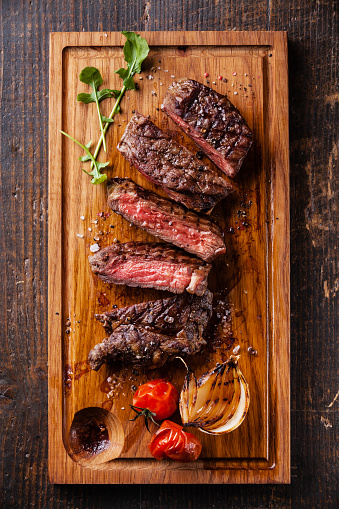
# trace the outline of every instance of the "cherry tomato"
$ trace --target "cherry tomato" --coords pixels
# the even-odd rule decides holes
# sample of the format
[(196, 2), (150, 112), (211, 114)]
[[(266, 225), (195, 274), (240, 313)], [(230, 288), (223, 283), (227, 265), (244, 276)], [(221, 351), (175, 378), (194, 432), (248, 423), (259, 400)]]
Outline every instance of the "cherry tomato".
[(170, 417), (175, 411), (177, 409), (179, 396), (175, 387), (169, 382), (164, 379), (159, 379), (150, 381), (140, 386), (139, 387), (133, 397), (133, 406), (137, 408), (147, 409), (154, 414), (154, 419), (161, 420)]
[(198, 438), (194, 435), (183, 430), (183, 427), (166, 419), (152, 438), (150, 443), (148, 444), (148, 448), (153, 457), (160, 461), (161, 460), (166, 457), (176, 461), (185, 462), (195, 461), (199, 456), (201, 452), (202, 446)]

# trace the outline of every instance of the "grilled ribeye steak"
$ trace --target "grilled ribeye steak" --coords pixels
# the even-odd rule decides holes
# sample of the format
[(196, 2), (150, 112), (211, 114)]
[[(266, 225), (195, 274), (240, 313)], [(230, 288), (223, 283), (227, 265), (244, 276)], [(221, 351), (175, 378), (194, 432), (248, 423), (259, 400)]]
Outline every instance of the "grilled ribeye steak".
[(137, 112), (131, 119), (117, 148), (131, 164), (137, 168), (147, 179), (163, 188), (170, 197), (176, 201), (183, 203), (187, 207), (199, 211), (212, 209), (215, 204), (234, 190), (231, 184), (227, 182), (206, 166), (194, 155), (184, 147), (180, 145), (147, 118)]
[(162, 366), (166, 361), (178, 355), (189, 355), (197, 353), (205, 346), (206, 342), (202, 336), (212, 313), (212, 306), (213, 294), (207, 289), (205, 294), (201, 297), (185, 293), (172, 298), (138, 304), (118, 309), (96, 316), (110, 336), (94, 347), (90, 352), (88, 358), (91, 368), (95, 370), (99, 369), (103, 363), (110, 361), (118, 361), (122, 363), (151, 368)]
[(226, 249), (222, 234), (218, 226), (208, 218), (197, 214), (176, 203), (162, 197), (139, 186), (129, 179), (113, 178), (108, 181), (108, 203), (112, 210), (121, 215), (127, 220), (150, 233), (195, 255), (206, 261), (210, 261), (220, 254), (225, 253)]
[(121, 244), (114, 244), (102, 249), (88, 258), (93, 272), (106, 283), (123, 284), (134, 287), (153, 288), (160, 290), (167, 290), (179, 294), (186, 290), (190, 293), (203, 296), (207, 287), (207, 280), (211, 265), (176, 248), (172, 245), (165, 243), (130, 242)]
[(227, 176), (233, 177), (237, 174), (246, 155), (252, 143), (252, 133), (245, 121), (233, 104), (224, 96), (206, 86), (191, 79), (184, 78), (173, 83), (169, 88), (164, 98), (162, 108), (170, 117), (205, 153)]

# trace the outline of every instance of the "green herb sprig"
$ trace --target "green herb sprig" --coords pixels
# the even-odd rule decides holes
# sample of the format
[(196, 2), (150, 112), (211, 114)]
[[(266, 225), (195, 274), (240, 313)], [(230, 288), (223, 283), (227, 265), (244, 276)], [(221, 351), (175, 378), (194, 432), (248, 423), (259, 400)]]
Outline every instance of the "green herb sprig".
[[(134, 75), (141, 72), (141, 64), (146, 58), (149, 52), (149, 47), (146, 41), (139, 35), (132, 32), (123, 31), (122, 34), (127, 38), (124, 48), (124, 55), (127, 65), (127, 69), (121, 68), (116, 72), (124, 82), (121, 90), (99, 89), (103, 82), (103, 80), (99, 70), (94, 67), (87, 67), (81, 71), (79, 78), (82, 82), (90, 85), (93, 90), (91, 94), (85, 93), (78, 94), (77, 100), (87, 104), (94, 102), (96, 103), (99, 119), (101, 135), (93, 156), (90, 151), (91, 143), (84, 145), (62, 130), (61, 133), (79, 145), (87, 154), (79, 158), (82, 162), (91, 161), (90, 169), (93, 171), (89, 172), (83, 169), (84, 172), (92, 177), (91, 184), (99, 184), (107, 179), (107, 175), (100, 172), (100, 170), (108, 166), (109, 162), (101, 163), (97, 162), (96, 159), (102, 144), (106, 153), (105, 134), (110, 124), (114, 122), (113, 118), (120, 110), (120, 103), (126, 90), (135, 90), (136, 88), (133, 78)], [(115, 96), (116, 102), (108, 118), (101, 114), (99, 103), (104, 99)]]
[[(133, 78), (134, 75), (141, 72), (141, 67), (142, 63), (146, 58), (149, 52), (149, 47), (147, 41), (138, 34), (133, 33), (135, 32), (122, 31), (122, 33), (127, 39), (123, 49), (125, 60), (127, 64), (127, 69), (121, 68), (117, 71), (115, 71), (123, 81), (123, 86), (119, 94), (116, 99), (116, 102), (108, 118), (112, 119), (119, 110), (121, 100), (126, 90), (135, 90), (136, 88)], [(94, 159), (96, 159), (104, 139), (105, 134), (110, 123), (106, 123), (94, 153)], [(93, 168), (93, 160), (90, 167)]]
[(109, 162), (101, 163), (95, 160), (89, 149), (91, 145), (91, 141), (86, 145), (81, 144), (81, 143), (63, 131), (59, 131), (64, 135), (73, 141), (81, 147), (87, 154), (86, 156), (79, 157), (79, 160), (84, 162), (85, 161), (91, 160), (94, 166), (93, 172), (88, 172), (83, 169), (85, 173), (93, 177), (91, 180), (91, 184), (99, 184), (103, 182), (107, 179), (107, 175), (100, 172), (101, 168), (103, 168), (109, 165)]
[(103, 136), (103, 145), (105, 153), (107, 152), (106, 143), (104, 132), (103, 122), (109, 123), (113, 122), (113, 120), (102, 115), (100, 109), (99, 103), (104, 99), (112, 97), (118, 97), (121, 91), (117, 90), (105, 89), (99, 90), (99, 87), (103, 84), (103, 80), (100, 72), (97, 68), (93, 67), (85, 67), (81, 72), (79, 77), (80, 81), (84, 83), (89, 85), (93, 90), (91, 94), (85, 93), (80, 93), (77, 97), (77, 101), (87, 104), (94, 102), (96, 103), (100, 126), (100, 129)]

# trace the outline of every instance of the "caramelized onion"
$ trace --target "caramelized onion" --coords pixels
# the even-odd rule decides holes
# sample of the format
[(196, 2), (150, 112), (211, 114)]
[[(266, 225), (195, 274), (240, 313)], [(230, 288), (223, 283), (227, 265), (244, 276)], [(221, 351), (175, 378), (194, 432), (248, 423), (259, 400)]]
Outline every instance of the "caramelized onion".
[(205, 433), (214, 434), (219, 434), (231, 432), (239, 426), (245, 418), (248, 411), (250, 399), (248, 385), (238, 366), (238, 362), (239, 356), (231, 356), (227, 361), (217, 366), (208, 372), (204, 374), (197, 381), (194, 373), (187, 365), (184, 361), (187, 371), (179, 402), (179, 408), (182, 421), (185, 426), (191, 426), (196, 427)]

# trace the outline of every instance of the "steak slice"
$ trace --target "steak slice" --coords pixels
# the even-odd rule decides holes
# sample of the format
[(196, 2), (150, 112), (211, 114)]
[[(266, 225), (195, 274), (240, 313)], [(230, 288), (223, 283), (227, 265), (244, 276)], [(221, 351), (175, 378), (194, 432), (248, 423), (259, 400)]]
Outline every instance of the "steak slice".
[(88, 258), (93, 272), (106, 283), (123, 284), (134, 287), (153, 288), (160, 290), (167, 290), (179, 294), (186, 290), (190, 293), (203, 296), (207, 287), (207, 280), (211, 265), (196, 258), (166, 243), (129, 242), (121, 244), (114, 244), (102, 249)]
[(245, 121), (233, 104), (224, 96), (204, 85), (191, 79), (184, 78), (173, 83), (167, 91), (163, 103), (162, 108), (170, 117), (205, 153), (227, 176), (233, 177), (237, 174), (246, 155), (252, 143), (252, 133)]
[(222, 234), (218, 226), (205, 216), (201, 216), (187, 209), (181, 205), (164, 198), (139, 186), (129, 179), (113, 178), (108, 181), (108, 203), (112, 210), (121, 215), (127, 220), (150, 233), (195, 255), (206, 261), (210, 261), (220, 254), (225, 253), (226, 249)]
[(187, 293), (167, 299), (148, 302), (114, 310), (100, 315), (94, 315), (102, 323), (110, 336), (94, 347), (89, 353), (88, 359), (92, 369), (98, 370), (103, 363), (110, 361), (118, 361), (122, 363), (151, 368), (162, 366), (167, 361), (178, 355), (191, 355), (199, 352), (206, 344), (203, 334), (212, 313), (212, 306), (213, 294), (208, 289), (202, 297), (191, 295)]
[(194, 155), (184, 147), (180, 145), (143, 115), (136, 113), (131, 119), (117, 148), (131, 164), (135, 166), (146, 178), (155, 184), (160, 185), (171, 198), (182, 203), (187, 207), (198, 211), (212, 209), (215, 204), (234, 190), (231, 183), (227, 182), (206, 166)]

